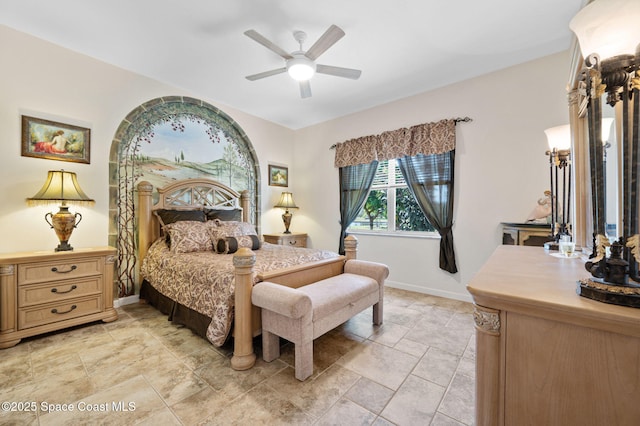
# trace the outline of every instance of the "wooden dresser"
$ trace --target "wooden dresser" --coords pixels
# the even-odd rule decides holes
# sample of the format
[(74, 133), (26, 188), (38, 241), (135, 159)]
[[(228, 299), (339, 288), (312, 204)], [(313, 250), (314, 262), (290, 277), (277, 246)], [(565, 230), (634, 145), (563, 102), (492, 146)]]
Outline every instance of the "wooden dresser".
[(283, 233), (273, 234), (263, 234), (264, 241), (269, 243), (282, 245), (286, 245), (298, 247), (303, 247), (303, 248), (307, 246), (307, 233), (295, 233), (294, 232), (287, 234)]
[(476, 343), (476, 425), (631, 425), (640, 422), (640, 309), (611, 305), (581, 297), (576, 293), (577, 281), (588, 276), (582, 259), (556, 258), (538, 247), (500, 246), (467, 286), (475, 301)]
[(49, 251), (0, 254), (0, 349), (16, 345), (23, 338), (81, 324), (99, 320), (109, 322), (117, 319), (117, 314), (113, 306), (113, 286), (115, 249), (110, 247), (98, 247), (62, 252)]

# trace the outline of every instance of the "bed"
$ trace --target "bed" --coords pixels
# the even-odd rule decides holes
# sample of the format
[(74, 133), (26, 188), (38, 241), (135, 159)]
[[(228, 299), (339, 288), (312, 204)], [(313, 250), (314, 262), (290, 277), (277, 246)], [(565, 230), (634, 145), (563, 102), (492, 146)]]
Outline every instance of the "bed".
[[(138, 250), (142, 278), (140, 297), (171, 317), (173, 321), (184, 325), (219, 346), (226, 340), (230, 331), (233, 335), (233, 355), (230, 366), (237, 370), (244, 370), (252, 367), (255, 361), (252, 338), (260, 334), (260, 310), (251, 304), (251, 292), (254, 284), (261, 281), (269, 281), (292, 287), (297, 287), (342, 273), (345, 261), (356, 257), (357, 241), (353, 236), (345, 239), (345, 256), (327, 251), (279, 246), (261, 242), (258, 248), (253, 237), (244, 236), (240, 229), (251, 227), (249, 191), (238, 192), (216, 181), (198, 178), (177, 181), (163, 188), (154, 189), (150, 182), (138, 183)], [(176, 238), (167, 245), (163, 229), (188, 229), (193, 236), (192, 229), (207, 229), (214, 244), (223, 242), (218, 253), (214, 250), (175, 252), (168, 247), (180, 247), (180, 239)], [(166, 213), (182, 216), (183, 223), (166, 226)], [(201, 221), (200, 212), (205, 212), (206, 218), (203, 224), (193, 223), (189, 214), (199, 215), (197, 222)], [(222, 229), (234, 229), (236, 237), (226, 237)], [(216, 242), (215, 232), (222, 232)]]

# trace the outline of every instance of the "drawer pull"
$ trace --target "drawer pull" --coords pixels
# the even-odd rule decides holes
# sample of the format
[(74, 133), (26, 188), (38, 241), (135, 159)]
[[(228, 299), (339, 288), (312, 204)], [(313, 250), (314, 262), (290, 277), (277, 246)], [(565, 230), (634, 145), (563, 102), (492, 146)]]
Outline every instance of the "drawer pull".
[(297, 243), (297, 241), (293, 240), (295, 241), (290, 241), (289, 244), (292, 245), (296, 245)]
[(62, 312), (60, 312), (55, 308), (51, 310), (51, 313), (56, 314), (65, 314), (70, 312), (77, 308), (77, 306), (76, 305), (72, 305), (69, 310)]
[(78, 268), (77, 267), (76, 265), (72, 265), (69, 270), (61, 271), (56, 267), (52, 267), (51, 270), (52, 272), (61, 273), (68, 273), (73, 271)]
[(77, 288), (77, 285), (72, 285), (70, 289), (66, 291), (58, 291), (58, 289), (56, 288), (52, 288), (51, 291), (52, 293), (63, 294), (69, 293)]

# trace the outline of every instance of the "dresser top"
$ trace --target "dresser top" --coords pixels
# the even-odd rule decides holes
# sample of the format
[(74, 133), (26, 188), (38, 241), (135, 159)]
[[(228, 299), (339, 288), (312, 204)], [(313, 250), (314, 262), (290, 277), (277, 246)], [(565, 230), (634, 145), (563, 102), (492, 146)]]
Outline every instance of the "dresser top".
[(540, 247), (512, 246), (503, 245), (498, 247), (485, 264), (467, 286), (476, 304), (486, 307), (543, 317), (548, 317), (578, 324), (583, 324), (626, 334), (640, 335), (640, 309), (609, 304), (592, 300), (577, 294), (578, 280), (591, 278), (584, 266), (586, 259), (580, 258), (563, 258), (554, 256)]
[(5, 253), (0, 253), (0, 263), (16, 263), (34, 261), (43, 261), (76, 257), (108, 255), (112, 255), (116, 253), (116, 249), (108, 246), (100, 246), (102, 247), (79, 248), (69, 251), (61, 251), (57, 252), (53, 250), (33, 251), (27, 252)]

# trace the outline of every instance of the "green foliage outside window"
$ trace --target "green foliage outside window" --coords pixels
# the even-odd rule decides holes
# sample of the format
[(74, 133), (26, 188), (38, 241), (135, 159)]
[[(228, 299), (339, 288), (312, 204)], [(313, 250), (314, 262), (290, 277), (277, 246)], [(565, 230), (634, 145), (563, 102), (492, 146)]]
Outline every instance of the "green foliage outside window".
[(369, 229), (373, 231), (376, 219), (385, 220), (387, 219), (387, 196), (386, 191), (378, 190), (372, 190), (369, 195), (363, 209), (369, 221)]
[(405, 187), (406, 188), (397, 188), (396, 193), (396, 230), (407, 231), (416, 231), (433, 232), (436, 230), (427, 220), (409, 189)]
[(364, 205), (357, 218), (348, 228), (352, 231), (393, 231), (416, 232), (434, 232), (435, 228), (427, 220), (407, 186), (394, 160), (380, 161), (374, 180), (372, 188)]

